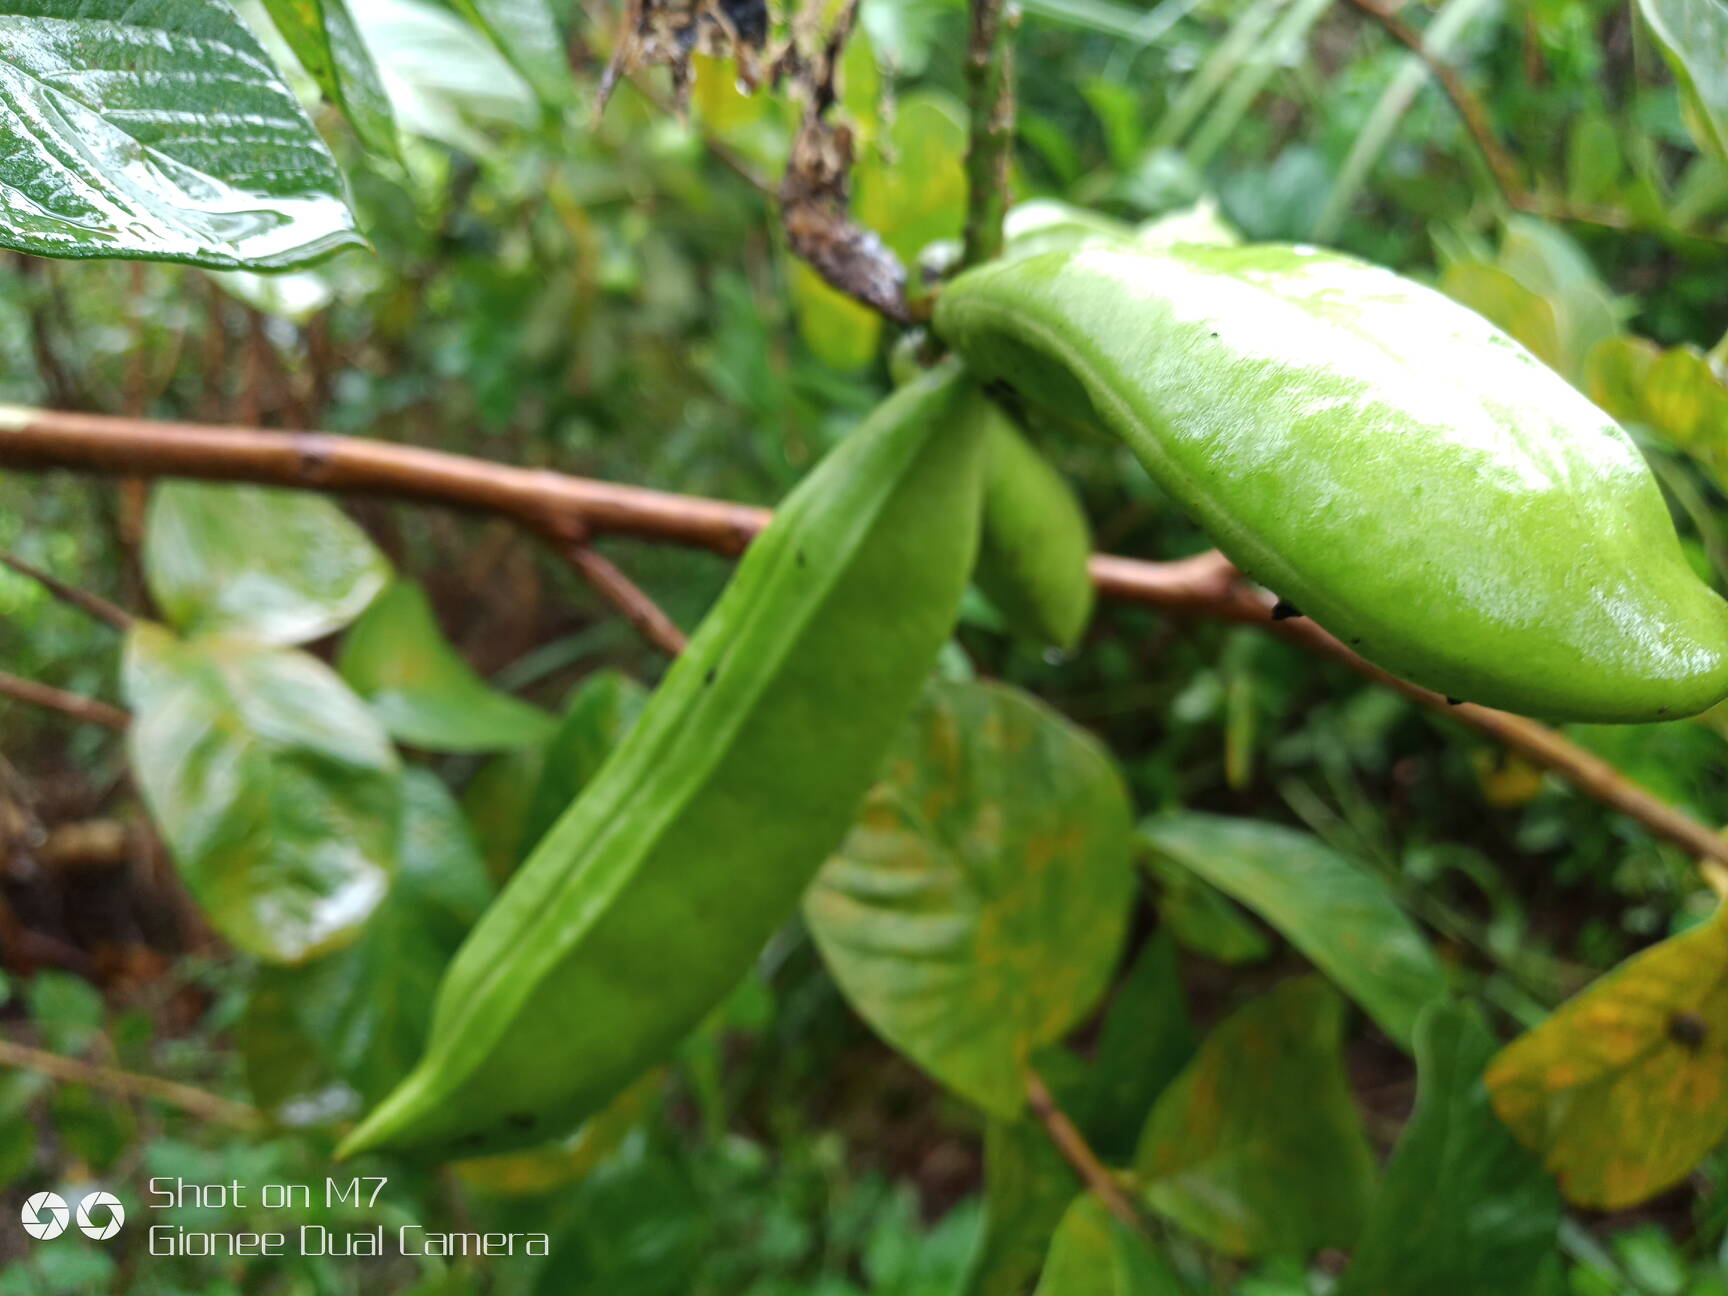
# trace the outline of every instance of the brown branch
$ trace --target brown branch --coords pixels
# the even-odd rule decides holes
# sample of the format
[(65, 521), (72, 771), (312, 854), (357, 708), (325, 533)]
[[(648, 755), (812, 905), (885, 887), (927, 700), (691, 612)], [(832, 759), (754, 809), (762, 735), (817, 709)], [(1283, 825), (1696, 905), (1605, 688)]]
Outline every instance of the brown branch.
[(1490, 170), (1503, 196), (1515, 208), (1529, 199), (1514, 161), (1498, 140), (1481, 103), (1465, 83), (1456, 69), (1438, 59), (1427, 47), (1423, 36), (1375, 0), (1351, 0), (1357, 7), (1378, 22), (1389, 34), (1419, 57), (1450, 99)]
[(1119, 1221), (1135, 1233), (1146, 1236), (1147, 1230), (1138, 1210), (1113, 1173), (1098, 1157), (1082, 1133), (1058, 1105), (1044, 1081), (1036, 1072), (1028, 1068), (1026, 1075), (1026, 1087), (1029, 1106), (1046, 1131), (1052, 1143), (1085, 1185)]
[[(768, 510), (522, 468), (416, 447), (320, 433), (284, 433), (0, 407), (0, 465), (20, 469), (54, 468), (233, 481), (410, 499), (508, 516), (543, 534), (565, 537), (610, 534), (657, 540), (736, 556), (769, 521)], [(1250, 624), (1281, 635), (1507, 747), (1695, 856), (1728, 863), (1728, 840), (1631, 782), (1607, 763), (1543, 724), (1481, 706), (1458, 704), (1387, 674), (1308, 619), (1271, 620), (1272, 597), (1246, 583), (1222, 555), (1211, 553), (1163, 564), (1097, 554), (1091, 561), (1091, 576), (1101, 596), (1187, 615)]]
[(100, 1066), (77, 1059), (0, 1039), (0, 1065), (36, 1072), (65, 1083), (84, 1085), (128, 1097), (149, 1098), (177, 1108), (206, 1121), (247, 1130), (259, 1129), (265, 1123), (260, 1113), (253, 1108), (183, 1083)]
[(106, 703), (15, 676), (5, 672), (0, 672), (0, 695), (35, 706), (56, 711), (81, 721), (98, 724), (117, 730), (125, 730), (131, 721), (127, 713)]
[(129, 628), (133, 620), (131, 614), (105, 599), (67, 584), (6, 551), (0, 550), (0, 564), (40, 584), (52, 596), (121, 631)]
[(585, 536), (561, 536), (549, 534), (548, 539), (576, 570), (583, 580), (617, 610), (651, 643), (670, 656), (680, 655), (687, 645), (687, 637), (663, 610), (615, 564), (592, 548)]
[(1014, 128), (1013, 67), (1011, 35), (1015, 22), (1013, 15), (1005, 16), (1003, 0), (971, 0), (968, 49), (965, 67), (969, 115), (969, 143), (964, 161), (969, 195), (963, 234), (962, 265), (972, 266), (999, 257), (1003, 243), (1003, 223), (1009, 203), (1009, 178)]

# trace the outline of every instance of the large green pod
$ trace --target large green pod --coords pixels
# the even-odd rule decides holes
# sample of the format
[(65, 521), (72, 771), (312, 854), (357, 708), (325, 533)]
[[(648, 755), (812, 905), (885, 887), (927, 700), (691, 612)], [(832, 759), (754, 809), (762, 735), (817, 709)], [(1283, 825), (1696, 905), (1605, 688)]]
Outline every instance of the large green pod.
[(1095, 595), (1088, 568), (1092, 533), (1080, 503), (1066, 481), (1015, 426), (1012, 418), (989, 401), (977, 401), (978, 414), (987, 421), (981, 538), (974, 579), (1015, 635), (1064, 650), (1076, 645), (1091, 616)]
[(1150, 472), (1244, 571), (1388, 670), (1455, 697), (1561, 720), (1644, 721), (1698, 712), (1728, 695), (1728, 607), (1688, 567), (1658, 487), (1631, 439), (1600, 411), (1494, 326), (1435, 292), (1347, 257), (1292, 246), (1184, 247), (1158, 252), (1093, 246), (981, 267), (959, 277), (938, 300), (936, 330), (977, 371), (1063, 413), (1081, 411), (1125, 440)]
[(952, 626), (973, 563), (979, 512), (982, 422), (968, 406), (981, 396), (951, 363), (898, 391), (795, 490), (742, 560), (732, 581), (632, 728), (462, 945), (439, 991), (429, 1045), (416, 1070), (347, 1138), (344, 1155), (385, 1146), (448, 1158), (507, 1148), (560, 1135), (666, 1052), (730, 989), (775, 929), (789, 917), (813, 872), (841, 840)]

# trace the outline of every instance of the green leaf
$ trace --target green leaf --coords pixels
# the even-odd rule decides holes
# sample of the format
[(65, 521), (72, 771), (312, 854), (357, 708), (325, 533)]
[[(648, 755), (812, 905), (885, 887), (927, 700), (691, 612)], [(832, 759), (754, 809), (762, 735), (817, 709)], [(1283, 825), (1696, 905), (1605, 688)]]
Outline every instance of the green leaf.
[(1555, 305), (1523, 284), (1507, 270), (1495, 265), (1461, 261), (1446, 267), (1439, 286), (1449, 296), (1478, 313), (1519, 341), (1549, 367), (1571, 379), (1576, 375), (1568, 370), (1560, 323)]
[(1644, 1201), (1684, 1178), (1728, 1132), (1728, 1092), (1722, 1080), (1728, 1065), (1728, 909), (1719, 908), (1710, 920), (1628, 959), (1499, 1053), (1485, 1074), (1496, 1112), (1523, 1144), (1539, 1153), (1569, 1202), (1600, 1209), (1620, 1209)]
[(571, 697), (557, 729), (546, 747), (542, 770), (527, 812), (519, 850), (524, 857), (563, 813), (637, 720), (650, 694), (641, 684), (617, 670), (605, 669), (587, 676)]
[(1054, 1238), (1035, 1296), (1181, 1296), (1182, 1289), (1174, 1273), (1147, 1240), (1115, 1218), (1096, 1196), (1089, 1193), (1076, 1198), (1063, 1217)]
[(1728, 162), (1728, 3), (1723, 0), (1638, 0), (1638, 6), (1681, 90), (1688, 130), (1703, 151)]
[(26, 985), (25, 1002), (28, 1014), (50, 1050), (63, 1053), (80, 1053), (102, 1031), (107, 1013), (101, 993), (87, 981), (70, 973), (49, 969), (36, 973)]
[(1416, 1107), (1387, 1167), (1366, 1228), (1340, 1289), (1340, 1296), (1375, 1296), (1393, 1290), (1404, 1296), (1521, 1296), (1538, 1289), (1538, 1277), (1554, 1250), (1561, 1211), (1556, 1188), (1536, 1158), (1515, 1141), (1494, 1115), (1481, 1075), (1497, 1045), (1475, 1008), (1443, 1002), (1430, 1007), (1418, 1022), (1415, 1037), (1419, 1082)]
[(1024, 1106), (1024, 1066), (1035, 1049), (1060, 1037), (1087, 1014), (1107, 984), (1120, 950), (1132, 887), (1130, 807), (1120, 773), (1097, 741), (1034, 698), (998, 684), (946, 684), (930, 689), (897, 745), (851, 834), (806, 895), (805, 914), (824, 957), (850, 1002), (883, 1037), (936, 1077), (994, 1115), (1012, 1119)]
[(556, 106), (569, 97), (571, 86), (570, 71), (561, 37), (545, 0), (455, 0), (457, 8), (487, 35), (503, 56), (525, 79), (544, 103)]
[(865, 153), (854, 172), (855, 214), (864, 226), (876, 232), (903, 261), (914, 262), (926, 244), (960, 235), (967, 193), (961, 164), (967, 143), (964, 111), (949, 95), (922, 90), (900, 98), (895, 117), (886, 130), (886, 145), (881, 153)]
[(329, 669), (307, 654), (232, 640), (181, 641), (159, 626), (139, 623), (127, 636), (124, 688), (136, 716), (127, 736), (132, 772), (189, 888), (225, 939), (270, 962), (299, 962), (352, 939), (383, 897), (395, 866), (400, 770), (387, 738), (366, 708)]
[(259, 43), (223, 0), (189, 0), (143, 5), (121, 0), (29, 0), (0, 6), (0, 245), (40, 255), (174, 260), (221, 268), (285, 268), (360, 242), (334, 160)]
[(852, 372), (865, 368), (875, 358), (882, 328), (881, 316), (828, 284), (803, 261), (792, 258), (788, 268), (790, 298), (800, 336), (815, 356), (831, 368)]
[(301, 65), (329, 101), (340, 108), (365, 146), (388, 157), (399, 157), (399, 142), (390, 103), (378, 70), (345, 0), (262, 0), (271, 19)]
[(1258, 962), (1270, 956), (1274, 944), (1269, 937), (1240, 906), (1206, 882), (1174, 862), (1160, 857), (1142, 857), (1142, 862), (1159, 886), (1158, 908), (1162, 922), (1182, 947), (1213, 961), (1234, 965)]
[(1324, 1247), (1349, 1245), (1361, 1232), (1373, 1191), (1374, 1162), (1347, 1087), (1340, 1057), (1344, 1003), (1322, 980), (1308, 976), (1282, 984), (1237, 1010), (1209, 1035), (1195, 1059), (1158, 1100), (1145, 1129), (1135, 1163), (1146, 1203), (1217, 1249), (1231, 1255), (1307, 1254)]
[(1081, 1184), (1040, 1124), (1025, 1119), (1010, 1122), (992, 1119), (986, 1125), (984, 1160), (984, 1223), (963, 1291), (965, 1296), (1021, 1296), (1042, 1267), (1047, 1246)]
[(1445, 975), (1428, 941), (1397, 905), (1383, 880), (1360, 864), (1334, 852), (1305, 833), (1266, 823), (1194, 813), (1143, 823), (1140, 837), (1150, 848), (1195, 873), (1259, 913), (1367, 1011), (1399, 1043), (1407, 1048), (1418, 1016), (1429, 1003), (1448, 993)]
[(1198, 1043), (1190, 1018), (1177, 964), (1176, 944), (1168, 930), (1161, 929), (1149, 939), (1128, 975), (1123, 979), (1104, 1017), (1076, 1118), (1101, 1156), (1108, 1160), (1131, 1158), (1138, 1135), (1155, 1100), (1190, 1060)]
[(282, 997), (305, 1038), (331, 1069), (371, 1104), (409, 1072), (424, 1044), (438, 982), (464, 935), (491, 898), (491, 885), (459, 807), (436, 775), (413, 768), (404, 772), (398, 848), (401, 865), (389, 893), (353, 945), (300, 967), (266, 969), (254, 994)]
[(370, 603), (389, 578), (388, 561), (332, 501), (310, 493), (255, 487), (168, 481), (152, 491), (142, 558), (152, 597), (173, 626), (185, 635), (236, 636), (266, 644), (289, 645), (321, 637), (348, 623)]
[(553, 719), (539, 709), (489, 687), (443, 637), (421, 585), (398, 578), (378, 597), (345, 636), (337, 664), (343, 679), (363, 697), (391, 735), (402, 742), (431, 751), (474, 752), (501, 750), (543, 743), (553, 732)]
[(544, 747), (527, 747), (495, 755), (478, 770), (463, 791), (461, 802), (489, 875), (497, 883), (507, 878), (526, 855), (530, 843), (525, 840), (525, 823), (544, 770)]

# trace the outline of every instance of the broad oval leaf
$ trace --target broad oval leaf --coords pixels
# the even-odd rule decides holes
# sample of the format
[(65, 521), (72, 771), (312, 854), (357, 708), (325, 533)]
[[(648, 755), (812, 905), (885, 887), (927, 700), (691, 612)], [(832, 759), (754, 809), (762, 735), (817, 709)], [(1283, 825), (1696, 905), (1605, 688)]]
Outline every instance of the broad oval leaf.
[(233, 944), (270, 962), (299, 962), (351, 940), (386, 894), (396, 860), (401, 771), (388, 739), (363, 704), (323, 664), (303, 653), (232, 640), (182, 641), (160, 626), (141, 622), (127, 636), (125, 689), (135, 714), (127, 744), (134, 777), (186, 883), (217, 929)]
[(1476, 1009), (1454, 1002), (1431, 1005), (1418, 1022), (1414, 1040), (1419, 1079), (1416, 1108), (1388, 1164), (1367, 1225), (1342, 1284), (1339, 1296), (1377, 1296), (1394, 1290), (1402, 1296), (1524, 1296), (1540, 1289), (1540, 1274), (1553, 1260), (1561, 1209), (1554, 1183), (1535, 1156), (1518, 1144), (1494, 1115), (1482, 1074), (1497, 1045)]
[(1088, 1193), (1076, 1198), (1064, 1215), (1054, 1237), (1035, 1296), (1180, 1296), (1183, 1290), (1174, 1273), (1146, 1239), (1117, 1219), (1095, 1195)]
[(1037, 700), (1010, 688), (988, 684), (947, 684), (930, 689), (896, 746), (853, 831), (806, 895), (805, 914), (822, 954), (848, 999), (881, 1035), (940, 1080), (996, 1116), (1012, 1119), (1024, 1106), (1024, 1066), (1035, 1049), (1060, 1037), (1088, 1012), (1108, 982), (1120, 949), (1132, 886), (1130, 806), (1120, 773), (1098, 742)]
[(416, 583), (398, 578), (371, 605), (345, 636), (339, 659), (340, 675), (365, 699), (393, 738), (429, 751), (474, 752), (501, 750), (543, 743), (552, 733), (554, 722), (545, 712), (488, 686), (443, 637), (423, 589)]
[(389, 579), (389, 563), (365, 535), (332, 501), (310, 493), (249, 486), (219, 485), (178, 481), (161, 484), (151, 493), (142, 561), (151, 594), (171, 625), (186, 635), (234, 636), (266, 644), (288, 645), (312, 640), (345, 626), (375, 598)]
[(489, 901), (492, 888), (458, 805), (436, 776), (421, 768), (404, 771), (398, 836), (399, 868), (388, 894), (352, 945), (299, 967), (265, 969), (253, 995), (282, 997), (308, 1048), (366, 1103), (374, 1101), (409, 1072), (425, 1041), (437, 983), (460, 941)]
[(37, 1), (0, 6), (0, 245), (44, 256), (180, 260), (218, 268), (285, 268), (360, 242), (335, 161), (263, 49), (224, 0), (189, 0), (143, 5), (121, 0)]
[(1638, 0), (1638, 6), (1680, 88), (1686, 110), (1687, 126), (1701, 150), (1728, 162), (1728, 3), (1723, 0)]
[(888, 129), (886, 148), (862, 156), (854, 173), (855, 213), (862, 224), (877, 233), (902, 260), (911, 264), (927, 244), (959, 235), (965, 211), (966, 189), (961, 163), (967, 140), (964, 109), (946, 94), (922, 90), (902, 97)]
[(1199, 814), (1145, 821), (1140, 830), (1142, 841), (1166, 859), (1188, 869), (1261, 915), (1356, 1001), (1399, 1043), (1407, 1048), (1417, 1017), (1430, 1002), (1448, 993), (1445, 975), (1428, 941), (1396, 904), (1385, 883), (1363, 866), (1335, 852), (1305, 833), (1269, 823)]
[(399, 157), (399, 143), (389, 100), (379, 73), (345, 0), (263, 0), (266, 11), (304, 70), (313, 78), (326, 98), (341, 109), (363, 144), (384, 156)]
[(1143, 1133), (1135, 1167), (1146, 1204), (1221, 1251), (1238, 1256), (1306, 1254), (1327, 1246), (1347, 1246), (1361, 1232), (1373, 1191), (1374, 1162), (1345, 1081), (1340, 1055), (1344, 1003), (1322, 980), (1308, 976), (1287, 982), (1239, 1009), (1213, 1030), (1188, 1068), (1161, 1094)]
[(1499, 1053), (1485, 1074), (1496, 1112), (1523, 1144), (1539, 1153), (1569, 1202), (1594, 1208), (1619, 1209), (1639, 1203), (1680, 1181), (1728, 1132), (1728, 908), (1721, 908), (1705, 923), (1656, 945), (1621, 964)]

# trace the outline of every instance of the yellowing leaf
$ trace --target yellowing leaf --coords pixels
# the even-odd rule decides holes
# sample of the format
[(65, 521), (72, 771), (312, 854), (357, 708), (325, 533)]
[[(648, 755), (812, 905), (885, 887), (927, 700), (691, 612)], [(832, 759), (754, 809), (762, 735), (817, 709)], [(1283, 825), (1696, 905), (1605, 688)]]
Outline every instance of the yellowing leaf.
[(805, 913), (821, 953), (848, 999), (880, 1034), (947, 1085), (995, 1115), (1011, 1120), (1024, 1106), (1024, 1067), (1034, 1050), (1061, 1037), (1088, 1013), (1108, 982), (1120, 949), (1132, 885), (1131, 814), (1120, 773), (1096, 741), (1032, 697), (999, 685), (959, 684), (932, 688), (907, 727), (847, 840), (825, 866), (806, 898)]
[(792, 259), (789, 263), (791, 299), (800, 336), (819, 360), (833, 368), (844, 371), (854, 371), (864, 368), (875, 357), (883, 322), (877, 313), (829, 285), (802, 260)]
[(934, 92), (919, 92), (901, 98), (880, 152), (862, 156), (854, 173), (854, 212), (862, 225), (877, 232), (903, 261), (914, 262), (925, 244), (960, 235), (966, 199), (963, 159), (967, 141), (963, 110), (949, 96)]
[(1663, 942), (1626, 961), (1499, 1053), (1485, 1074), (1497, 1114), (1523, 1143), (1540, 1153), (1570, 1202), (1597, 1208), (1618, 1209), (1641, 1202), (1681, 1180), (1728, 1132), (1728, 909), (1720, 908), (1708, 922)]
[(1143, 1133), (1135, 1167), (1146, 1203), (1214, 1247), (1231, 1255), (1307, 1254), (1324, 1247), (1350, 1245), (1363, 1228), (1373, 1190), (1375, 1165), (1346, 1086), (1340, 1055), (1344, 1003), (1322, 980), (1309, 976), (1287, 982), (1244, 1006), (1215, 1028), (1192, 1063), (1161, 1095)]

